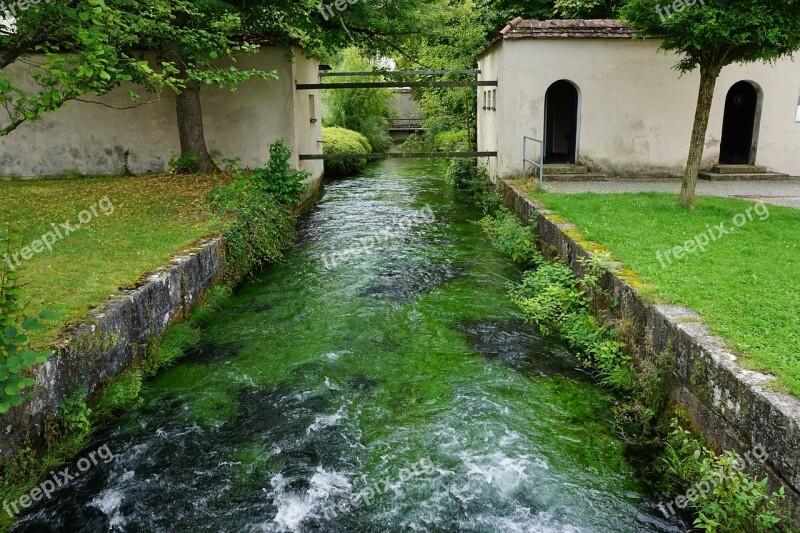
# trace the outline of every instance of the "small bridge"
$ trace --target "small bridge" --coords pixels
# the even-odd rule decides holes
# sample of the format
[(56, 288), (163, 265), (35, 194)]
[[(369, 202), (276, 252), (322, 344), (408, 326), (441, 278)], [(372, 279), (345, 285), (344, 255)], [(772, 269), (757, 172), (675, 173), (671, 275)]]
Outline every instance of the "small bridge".
[(395, 118), (393, 119), (389, 119), (389, 127), (390, 133), (416, 133), (424, 131), (421, 125), (421, 120), (417, 118)]

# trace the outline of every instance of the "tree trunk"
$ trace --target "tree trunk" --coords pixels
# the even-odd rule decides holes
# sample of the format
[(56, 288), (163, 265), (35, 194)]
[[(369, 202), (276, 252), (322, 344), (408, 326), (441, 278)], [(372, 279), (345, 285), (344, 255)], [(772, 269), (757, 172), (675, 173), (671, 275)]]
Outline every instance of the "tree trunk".
[[(192, 155), (198, 158), (197, 170), (201, 172), (212, 172), (218, 170), (208, 151), (204, 135), (204, 130), (200, 97), (200, 83), (193, 81), (186, 81), (185, 86), (176, 97), (176, 112), (181, 150), (181, 157)], [(179, 77), (185, 80), (187, 79), (186, 66), (180, 54), (179, 44), (175, 42), (165, 43), (165, 50), (167, 57), (179, 70)]]
[(699, 171), (702, 160), (710, 113), (716, 83), (722, 67), (714, 65), (709, 67), (701, 67), (701, 77), (689, 154), (680, 196), (679, 205), (693, 209), (695, 206), (695, 194)]
[(202, 172), (213, 172), (217, 169), (208, 151), (205, 140), (200, 97), (200, 87), (199, 83), (192, 81), (187, 83), (181, 93), (176, 95), (177, 122), (179, 133), (181, 149), (181, 156), (193, 155), (199, 159), (198, 170)]

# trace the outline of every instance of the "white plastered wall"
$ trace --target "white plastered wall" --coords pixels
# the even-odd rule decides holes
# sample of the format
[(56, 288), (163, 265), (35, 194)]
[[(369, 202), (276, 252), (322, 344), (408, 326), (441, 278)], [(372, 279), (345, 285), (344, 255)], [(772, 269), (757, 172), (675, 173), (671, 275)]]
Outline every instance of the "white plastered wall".
[[(681, 175), (686, 162), (699, 83), (697, 72), (682, 76), (672, 68), (677, 61), (676, 56), (658, 52), (658, 41), (610, 39), (508, 39), (480, 58), (480, 69), (490, 71), (493, 64), (501, 64), (497, 78), (502, 81), (498, 90), (498, 109), (493, 121), (497, 130), (498, 156), (495, 175), (519, 175), (522, 164), (522, 137), (526, 134), (542, 139), (544, 120), (544, 99), (547, 88), (555, 81), (566, 79), (577, 85), (580, 94), (578, 160), (596, 170), (614, 175), (655, 177)], [(773, 66), (759, 63), (726, 67), (719, 79), (711, 114), (704, 156), (704, 168), (718, 162), (725, 98), (731, 86), (742, 79), (754, 82), (764, 91), (756, 163), (792, 175), (800, 175), (800, 160), (796, 156), (800, 143), (800, 124), (794, 123), (800, 88), (800, 65), (786, 58)], [(479, 148), (489, 149), (491, 125), (486, 124)]]
[[(112, 109), (108, 106), (123, 108), (133, 105), (127, 96), (130, 86), (123, 86), (102, 97), (85, 97), (106, 104), (70, 102), (59, 111), (45, 115), (42, 120), (23, 124), (9, 136), (0, 138), (0, 176), (31, 176), (60, 175), (72, 169), (87, 174), (111, 174), (124, 172), (126, 151), (129, 170), (134, 173), (157, 172), (165, 170), (172, 153), (179, 152), (174, 95), (166, 90), (160, 97), (141, 91), (141, 102), (153, 102), (130, 109)], [(295, 92), (295, 75), (308, 80), (318, 64), (303, 57), (299, 50), (294, 50), (294, 63), (287, 61), (286, 49), (265, 46), (257, 54), (238, 57), (237, 65), (243, 69), (277, 70), (279, 80), (251, 80), (240, 85), (236, 92), (212, 87), (203, 87), (201, 97), (207, 145), (212, 156), (218, 160), (240, 158), (242, 167), (262, 166), (268, 158), (268, 145), (281, 137), (293, 149), (295, 166), (299, 149), (319, 154), (316, 141), (321, 138), (321, 130), (310, 122), (307, 94)], [(27, 78), (27, 67), (15, 63), (5, 71)], [(313, 164), (307, 168), (316, 175), (321, 174), (321, 165)], [(155, 54), (149, 53), (145, 57), (153, 61)]]

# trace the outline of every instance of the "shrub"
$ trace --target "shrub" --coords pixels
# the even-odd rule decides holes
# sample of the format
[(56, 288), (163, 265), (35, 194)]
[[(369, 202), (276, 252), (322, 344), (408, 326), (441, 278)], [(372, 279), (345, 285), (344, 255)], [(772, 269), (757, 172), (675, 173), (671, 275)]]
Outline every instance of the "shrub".
[(519, 221), (517, 217), (505, 209), (501, 209), (493, 216), (486, 216), (478, 223), (489, 237), (496, 248), (510, 257), (516, 264), (527, 267), (542, 264), (544, 260), (537, 246), (537, 240), (532, 228), (523, 226)]
[(452, 184), (457, 191), (470, 195), (481, 205), (485, 215), (493, 215), (501, 208), (502, 200), (497, 188), (491, 184), (486, 168), (477, 164), (474, 159), (452, 158), (450, 162), (445, 176), (448, 182)]
[[(367, 138), (358, 132), (337, 127), (323, 128), (324, 154), (344, 154), (348, 153), (367, 154), (372, 153), (372, 148)], [(326, 175), (337, 177), (354, 175), (366, 166), (367, 159), (345, 159), (341, 160), (326, 160), (325, 165)]]
[(306, 171), (296, 172), (291, 170), (289, 162), (292, 152), (285, 144), (283, 140), (279, 139), (269, 147), (270, 158), (266, 166), (255, 170), (253, 177), (256, 184), (263, 192), (272, 196), (279, 204), (286, 205), (298, 202), (308, 189), (308, 185), (303, 182), (312, 175)]
[(442, 151), (446, 152), (455, 151), (466, 149), (467, 145), (467, 131), (463, 129), (454, 129), (437, 132), (433, 136), (433, 142), (434, 148), (438, 151)]
[(224, 277), (226, 282), (233, 284), (266, 262), (275, 262), (281, 258), (283, 250), (293, 242), (295, 217), (290, 207), (278, 204), (272, 196), (261, 189), (251, 177), (242, 177), (231, 184), (213, 190), (211, 194), (211, 206), (225, 221), (221, 231), (225, 249), (226, 271)]
[(226, 282), (235, 283), (264, 263), (278, 261), (282, 256), (282, 251), (294, 241), (295, 214), (291, 206), (308, 187), (301, 182), (309, 175), (303, 172), (293, 173), (289, 167), (290, 151), (281, 140), (270, 146), (270, 160), (264, 168), (258, 169), (248, 175), (239, 172), (236, 180), (232, 183), (215, 188), (210, 195), (212, 209), (224, 220), (222, 235), (225, 248), (226, 270), (224, 277)]
[(196, 156), (192, 154), (186, 154), (179, 157), (173, 152), (170, 160), (168, 163), (171, 173), (182, 174), (189, 174), (196, 173), (200, 163), (200, 159)]
[(785, 530), (778, 526), (782, 522), (780, 504), (785, 498), (783, 488), (771, 493), (767, 489), (767, 480), (754, 481), (743, 470), (748, 464), (737, 454), (728, 450), (719, 456), (704, 445), (702, 441), (681, 426), (677, 419), (673, 419), (671, 432), (666, 442), (664, 453), (659, 462), (660, 471), (666, 482), (676, 494), (687, 487), (694, 488), (704, 484), (708, 490), (687, 490), (687, 506), (698, 514), (694, 522), (695, 528), (707, 531), (748, 531), (761, 532)]

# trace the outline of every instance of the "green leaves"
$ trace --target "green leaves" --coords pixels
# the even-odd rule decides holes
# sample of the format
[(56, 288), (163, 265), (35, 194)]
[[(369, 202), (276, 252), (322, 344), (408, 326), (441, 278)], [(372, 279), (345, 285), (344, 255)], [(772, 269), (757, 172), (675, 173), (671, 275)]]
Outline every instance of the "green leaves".
[[(386, 152), (392, 143), (389, 133), (389, 118), (393, 116), (394, 110), (392, 106), (393, 94), (390, 89), (346, 89), (322, 92), (325, 112), (323, 122), (326, 127), (338, 127), (358, 132), (366, 137), (373, 151), (378, 152)], [(358, 48), (350, 47), (341, 52), (340, 58), (333, 71), (344, 72), (372, 71), (373, 67), (370, 61)], [(353, 83), (379, 80), (379, 78), (360, 76), (349, 76), (336, 79), (341, 82)]]
[(517, 264), (524, 267), (542, 264), (544, 260), (537, 246), (537, 239), (532, 228), (523, 226), (517, 217), (508, 210), (501, 209), (493, 216), (486, 216), (479, 223), (496, 248), (510, 257)]
[(230, 38), (239, 26), (236, 15), (226, 14), (220, 17), (204, 16), (205, 27), (201, 24), (182, 27), (176, 23), (178, 14), (201, 17), (189, 1), (143, 0), (78, 0), (74, 2), (46, 2), (20, 13), (16, 21), (17, 32), (0, 33), (0, 49), (11, 51), (3, 55), (0, 68), (33, 53), (40, 54), (36, 69), (29, 69), (38, 89), (33, 90), (22, 85), (22, 77), (0, 74), (0, 104), (10, 112), (10, 123), (0, 130), (0, 136), (9, 134), (24, 122), (38, 120), (47, 113), (60, 109), (66, 102), (87, 94), (103, 95), (123, 82), (133, 82), (152, 92), (159, 92), (164, 89), (179, 90), (184, 81), (174, 63), (166, 60), (157, 68), (152, 68), (135, 50), (158, 49), (165, 39), (177, 37), (186, 50), (203, 50), (203, 57), (210, 62), (210, 49), (219, 56), (229, 55), (233, 44)]
[[(48, 320), (58, 317), (55, 313), (43, 311), (38, 318), (23, 316), (20, 302), (22, 295), (17, 285), (18, 274), (8, 271), (7, 263), (0, 263), (0, 329), (0, 390), (0, 415), (22, 404), (24, 393), (37, 382), (29, 376), (31, 370), (36, 364), (43, 363), (52, 355), (52, 351), (36, 351), (29, 348), (29, 339), (25, 332), (43, 328), (41, 320)], [(4, 243), (7, 251), (10, 245), (8, 241), (0, 239), (0, 243)]]
[(622, 16), (643, 35), (662, 38), (662, 49), (678, 52), (681, 58), (676, 68), (686, 73), (699, 67), (724, 66), (734, 63), (760, 61), (770, 62), (789, 55), (800, 49), (800, 13), (795, 3), (783, 0), (716, 0), (712, 2), (676, 3), (660, 0), (630, 0), (622, 11)]
[(226, 281), (236, 282), (264, 263), (278, 261), (282, 256), (283, 250), (293, 242), (295, 233), (295, 216), (289, 204), (297, 201), (308, 185), (302, 183), (309, 175), (305, 173), (291, 173), (289, 167), (290, 151), (281, 140), (270, 146), (270, 160), (265, 168), (255, 170), (251, 176), (237, 171), (238, 179), (232, 183), (215, 189), (210, 197), (213, 208), (226, 222), (223, 231), (223, 240), (225, 244)]

